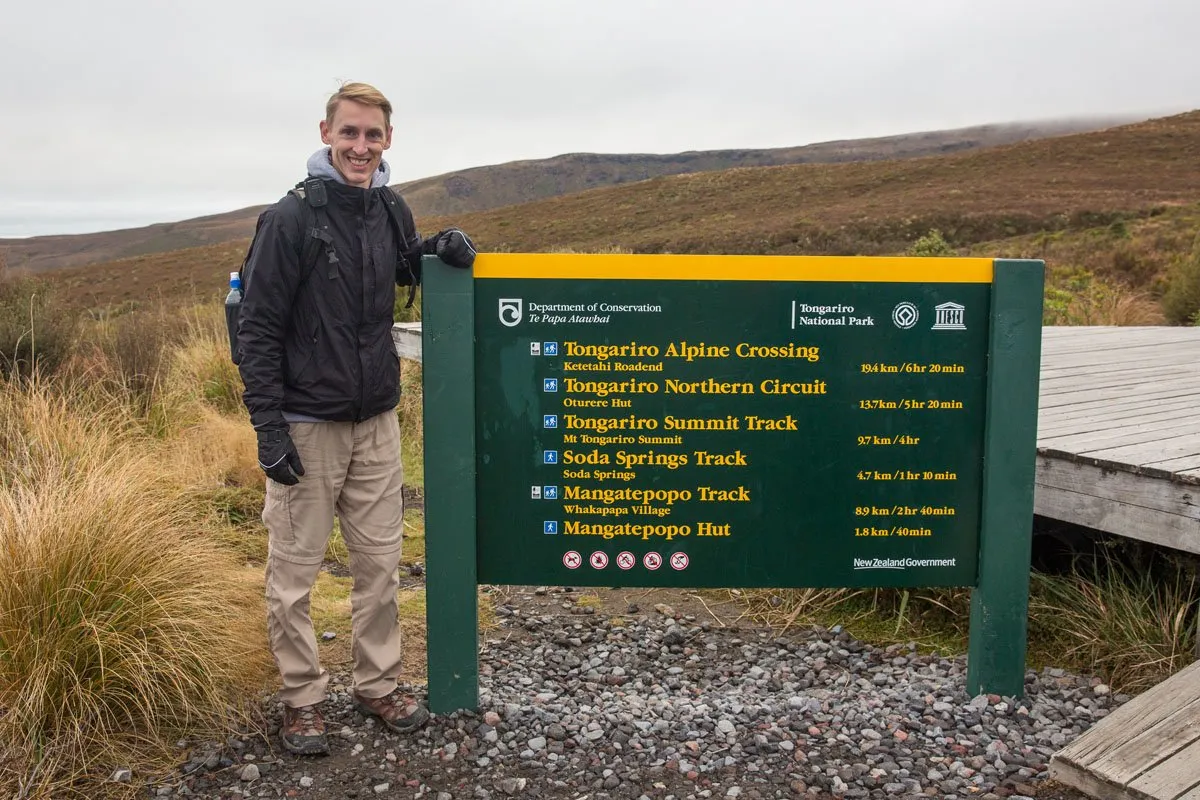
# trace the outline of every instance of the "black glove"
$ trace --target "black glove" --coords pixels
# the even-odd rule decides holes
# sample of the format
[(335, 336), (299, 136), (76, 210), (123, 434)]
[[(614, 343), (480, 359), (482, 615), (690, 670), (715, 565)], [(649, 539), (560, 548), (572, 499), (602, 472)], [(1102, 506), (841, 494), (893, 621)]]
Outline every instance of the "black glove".
[(451, 228), (438, 233), (435, 239), (435, 253), (437, 257), (450, 266), (466, 269), (472, 266), (476, 255), (476, 251), (469, 237), (462, 231), (456, 228)]
[(269, 478), (281, 484), (294, 485), (299, 482), (298, 476), (303, 476), (305, 472), (298, 453), (287, 430), (261, 430), (257, 432), (258, 442), (258, 456), (259, 464)]

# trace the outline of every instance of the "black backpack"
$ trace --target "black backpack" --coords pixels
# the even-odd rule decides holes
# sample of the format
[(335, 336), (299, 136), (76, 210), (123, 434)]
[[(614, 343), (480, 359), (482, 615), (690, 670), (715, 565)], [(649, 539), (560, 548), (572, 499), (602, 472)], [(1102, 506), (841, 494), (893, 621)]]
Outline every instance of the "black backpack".
[[(287, 193), (298, 197), (305, 211), (304, 236), (300, 261), (302, 273), (300, 286), (304, 285), (315, 269), (322, 246), (327, 254), (330, 279), (336, 278), (339, 261), (329, 231), (328, 213), (325, 209), (328, 201), (322, 178), (310, 177), (291, 188)], [(405, 308), (412, 307), (418, 282), (417, 273), (403, 256), (413, 243), (405, 230), (401, 200), (388, 188), (383, 194), (396, 240), (399, 263), (396, 268), (406, 270), (411, 284)], [(226, 320), (230, 340), (231, 358), (234, 364), (239, 364), (241, 359), (237, 343), (237, 329), (240, 307), (240, 300), (226, 303)], [(246, 284), (244, 276), (266, 215), (270, 209), (265, 209), (257, 218), (255, 232), (238, 272), (239, 282), (243, 292)]]

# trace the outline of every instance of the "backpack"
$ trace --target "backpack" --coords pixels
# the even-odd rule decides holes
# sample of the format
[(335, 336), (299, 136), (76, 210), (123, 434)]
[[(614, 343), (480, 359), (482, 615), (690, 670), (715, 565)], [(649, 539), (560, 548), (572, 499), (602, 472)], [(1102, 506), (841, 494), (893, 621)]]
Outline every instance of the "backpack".
[[(298, 197), (305, 211), (304, 234), (300, 260), (302, 274), (300, 286), (305, 284), (315, 269), (321, 249), (325, 249), (329, 266), (329, 279), (337, 277), (338, 261), (330, 232), (326, 206), (328, 202), (324, 184), (321, 178), (310, 177), (288, 190), (288, 194)], [(412, 306), (418, 281), (414, 269), (403, 256), (411, 242), (405, 231), (401, 202), (390, 189), (383, 194), (396, 240), (399, 263), (407, 272), (411, 280), (406, 308)], [(230, 341), (231, 361), (240, 365), (241, 355), (237, 343), (237, 330), (242, 295), (232, 295), (226, 302), (226, 320)], [(243, 292), (246, 284), (244, 276), (265, 218), (270, 209), (265, 209), (257, 218), (255, 231), (237, 274)]]

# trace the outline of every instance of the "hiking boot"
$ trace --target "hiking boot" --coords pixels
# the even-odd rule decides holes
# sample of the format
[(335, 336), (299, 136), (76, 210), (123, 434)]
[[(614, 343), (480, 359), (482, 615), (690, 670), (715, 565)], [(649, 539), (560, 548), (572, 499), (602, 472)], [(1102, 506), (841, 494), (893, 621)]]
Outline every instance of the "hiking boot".
[(373, 716), (381, 720), (386, 727), (397, 733), (404, 733), (418, 729), (428, 722), (430, 718), (428, 710), (412, 696), (403, 694), (398, 688), (380, 698), (365, 698), (356, 691), (352, 693), (356, 709), (366, 716)]
[(317, 705), (312, 705), (294, 708), (285, 705), (280, 733), (280, 737), (284, 747), (291, 752), (300, 755), (325, 755), (330, 752), (326, 736), (324, 720)]

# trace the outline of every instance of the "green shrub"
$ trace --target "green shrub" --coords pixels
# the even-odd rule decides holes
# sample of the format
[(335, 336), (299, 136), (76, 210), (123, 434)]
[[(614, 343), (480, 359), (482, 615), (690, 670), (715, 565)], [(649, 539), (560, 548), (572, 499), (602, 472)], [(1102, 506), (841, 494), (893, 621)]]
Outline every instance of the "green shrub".
[(932, 229), (925, 235), (916, 240), (907, 251), (907, 256), (922, 257), (944, 257), (957, 255), (956, 251), (944, 238), (940, 230)]
[(1196, 239), (1191, 253), (1174, 264), (1169, 271), (1166, 280), (1166, 287), (1162, 299), (1162, 307), (1165, 315), (1171, 324), (1188, 324), (1200, 310), (1200, 234)]
[(28, 378), (36, 373), (45, 376), (55, 375), (67, 361), (72, 351), (77, 327), (74, 315), (56, 303), (49, 285), (42, 281), (27, 277), (15, 277), (0, 270), (0, 378), (11, 377)]

